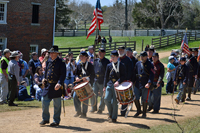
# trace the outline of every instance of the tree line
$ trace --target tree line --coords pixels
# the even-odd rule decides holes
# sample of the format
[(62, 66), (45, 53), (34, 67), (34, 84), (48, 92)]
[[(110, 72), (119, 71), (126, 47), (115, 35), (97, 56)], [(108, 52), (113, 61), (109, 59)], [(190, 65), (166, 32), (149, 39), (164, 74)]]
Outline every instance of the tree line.
[[(200, 0), (143, 0), (139, 1), (133, 0), (128, 0), (127, 10), (128, 8), (128, 23), (129, 29), (133, 29), (137, 28), (144, 29), (148, 28), (149, 29), (167, 29), (171, 28), (174, 29), (182, 29), (186, 28), (193, 29), (200, 29)], [(91, 5), (88, 1), (70, 0), (58, 0), (57, 3), (56, 27), (56, 29), (67, 28), (75, 29), (84, 28), (91, 23), (93, 16), (94, 6), (96, 5)], [(110, 29), (116, 29), (122, 30), (125, 26), (125, 0), (117, 0), (110, 6), (102, 6), (104, 20), (104, 24)]]

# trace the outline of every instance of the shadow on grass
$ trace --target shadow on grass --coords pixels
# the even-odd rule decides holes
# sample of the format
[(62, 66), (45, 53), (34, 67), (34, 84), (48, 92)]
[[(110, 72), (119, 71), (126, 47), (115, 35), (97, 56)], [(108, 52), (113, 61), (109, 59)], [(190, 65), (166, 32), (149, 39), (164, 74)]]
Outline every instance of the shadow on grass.
[(40, 108), (40, 106), (36, 105), (32, 105), (20, 103), (16, 103), (19, 105), (16, 107), (23, 107), (36, 108)]
[[(85, 132), (83, 131), (87, 132), (91, 131), (91, 129), (79, 127), (75, 127), (69, 126), (60, 125), (57, 127), (53, 127), (51, 128), (59, 128), (71, 130)], [(51, 126), (47, 125), (49, 126), (46, 127), (52, 127)], [(44, 127), (45, 127), (45, 126), (44, 125)]]

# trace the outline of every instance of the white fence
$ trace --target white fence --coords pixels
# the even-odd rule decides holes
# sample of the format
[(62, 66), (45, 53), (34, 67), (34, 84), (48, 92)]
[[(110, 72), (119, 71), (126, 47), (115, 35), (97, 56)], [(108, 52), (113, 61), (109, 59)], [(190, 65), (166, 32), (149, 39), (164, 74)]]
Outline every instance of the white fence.
[[(166, 36), (178, 33), (179, 32), (185, 32), (185, 30), (179, 29), (167, 29), (163, 30), (157, 29), (143, 29), (127, 30), (111, 30), (107, 29), (109, 30), (104, 30), (98, 31), (98, 34), (102, 36), (110, 36), (108, 35), (115, 36), (125, 36), (129, 37), (140, 36)], [(82, 29), (78, 30), (70, 29), (58, 29), (60, 30), (56, 30), (55, 35), (57, 37), (66, 36), (64, 37), (81, 36), (87, 36), (88, 30), (89, 29)], [(199, 32), (199, 30), (188, 30), (188, 32)], [(95, 31), (91, 36), (95, 36), (95, 32), (96, 33)]]

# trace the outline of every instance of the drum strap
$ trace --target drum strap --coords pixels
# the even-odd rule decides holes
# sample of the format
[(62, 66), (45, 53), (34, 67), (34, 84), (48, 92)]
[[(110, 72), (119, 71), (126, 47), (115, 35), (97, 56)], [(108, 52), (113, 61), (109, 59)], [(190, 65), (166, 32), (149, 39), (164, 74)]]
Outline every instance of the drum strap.
[(82, 74), (85, 75), (86, 75), (86, 71), (85, 71), (86, 69), (87, 71), (88, 63), (87, 61), (85, 65), (85, 70), (84, 69), (82, 65)]
[(119, 67), (120, 61), (118, 61), (117, 66), (117, 68), (116, 68), (114, 63), (112, 62), (113, 69), (114, 69), (117, 74), (119, 71)]

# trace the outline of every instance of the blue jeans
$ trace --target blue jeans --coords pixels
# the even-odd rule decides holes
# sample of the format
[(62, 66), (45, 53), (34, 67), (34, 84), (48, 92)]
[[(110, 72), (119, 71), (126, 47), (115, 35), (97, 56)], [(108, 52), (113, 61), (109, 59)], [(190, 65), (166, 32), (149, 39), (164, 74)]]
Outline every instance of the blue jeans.
[(178, 92), (177, 98), (179, 101), (185, 97), (186, 89), (187, 86), (182, 84), (184, 83), (180, 81), (179, 86), (179, 94)]
[(35, 90), (33, 87), (34, 85), (33, 79), (34, 80), (32, 76), (30, 76), (30, 94), (31, 96), (35, 96), (36, 91)]
[(117, 119), (118, 111), (118, 105), (115, 92), (114, 87), (115, 86), (107, 86), (104, 100), (106, 105), (107, 105), (108, 113), (109, 111), (109, 117), (110, 115), (112, 119)]
[(35, 99), (33, 98), (28, 98), (24, 99), (24, 101), (33, 101)]
[(91, 104), (94, 105), (95, 103), (95, 98), (96, 100), (96, 105), (94, 106), (92, 106), (92, 110), (97, 110), (97, 106), (98, 100), (97, 101), (98, 95), (98, 91), (100, 91), (100, 95), (101, 99), (99, 107), (100, 112), (101, 111), (103, 111), (105, 107), (105, 104), (103, 96), (103, 84), (99, 84), (98, 82), (94, 82), (93, 87), (94, 92), (96, 95), (97, 96), (93, 96), (91, 99)]
[(173, 93), (173, 88), (174, 86), (172, 78), (171, 79), (171, 80), (167, 82), (166, 89), (166, 93)]
[[(42, 108), (43, 112), (42, 113), (42, 117), (44, 121), (49, 121), (50, 117), (49, 108), (50, 103), (52, 99), (48, 98), (48, 95), (47, 95), (43, 97), (42, 98)], [(60, 121), (61, 107), (61, 97), (57, 98), (53, 98), (54, 112), (53, 118), (53, 122), (58, 123), (59, 125)]]
[(153, 107), (154, 111), (159, 111), (160, 109), (161, 97), (162, 87), (161, 86), (159, 87), (158, 88), (153, 90), (154, 91), (150, 91), (149, 98), (149, 102), (148, 100), (149, 104), (149, 107)]
[(136, 86), (134, 89), (134, 91), (136, 98), (135, 100), (140, 100), (140, 96), (142, 96), (142, 102), (146, 102), (147, 103), (148, 102), (149, 94), (150, 90), (146, 88), (140, 89), (139, 90)]
[(86, 114), (88, 110), (88, 106), (86, 105), (85, 104), (88, 104), (88, 100), (82, 101), (85, 103), (84, 105), (82, 102), (82, 112), (81, 110), (81, 103), (76, 94), (76, 92), (74, 92), (73, 97), (73, 98), (75, 109), (77, 113), (81, 113), (81, 112), (84, 114)]
[(70, 84), (74, 85), (73, 84), (74, 80), (74, 77), (72, 77), (69, 79), (66, 78), (64, 82), (67, 86)]

